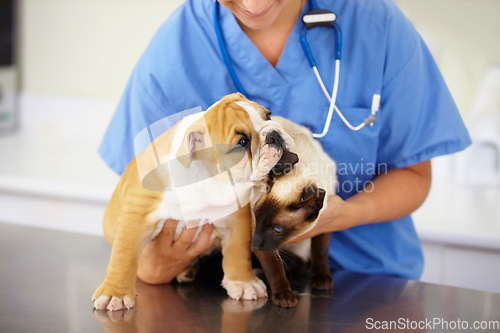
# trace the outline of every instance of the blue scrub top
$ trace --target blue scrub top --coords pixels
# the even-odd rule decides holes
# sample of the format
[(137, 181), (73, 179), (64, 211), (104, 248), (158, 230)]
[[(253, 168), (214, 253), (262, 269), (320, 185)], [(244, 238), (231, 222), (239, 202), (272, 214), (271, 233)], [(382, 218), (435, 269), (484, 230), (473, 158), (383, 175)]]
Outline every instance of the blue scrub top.
[[(391, 0), (326, 0), (317, 2), (319, 8), (329, 9), (336, 13), (343, 35), (342, 59), (337, 104), (352, 125), (360, 124), (369, 115), (373, 93), (381, 93), (381, 109), (373, 126), (354, 133), (334, 114), (329, 133), (319, 141), (338, 164), (339, 194), (343, 199), (350, 197), (376, 176), (390, 169), (406, 167), (438, 156), (462, 150), (470, 144), (470, 138), (444, 81), (428, 49), (412, 25)], [(223, 96), (236, 91), (220, 54), (213, 23), (213, 0), (187, 0), (160, 27), (136, 65), (98, 151), (113, 170), (121, 174), (134, 155), (134, 138), (142, 129), (166, 116), (199, 106), (205, 109)], [(231, 12), (221, 6), (221, 26), (229, 53), (238, 76), (249, 98), (265, 106), (275, 115), (281, 115), (308, 127), (316, 134), (322, 131), (329, 106), (304, 55), (299, 42), (299, 33), (304, 27), (299, 18), (275, 68), (270, 64), (242, 31)], [(331, 234), (330, 263), (332, 267), (367, 273), (377, 273), (419, 279), (423, 268), (422, 250), (410, 216), (390, 222), (359, 226)], [(307, 37), (325, 85), (331, 91), (334, 69), (335, 35), (333, 29), (319, 27), (307, 32)], [(306, 3), (303, 13), (310, 9)]]

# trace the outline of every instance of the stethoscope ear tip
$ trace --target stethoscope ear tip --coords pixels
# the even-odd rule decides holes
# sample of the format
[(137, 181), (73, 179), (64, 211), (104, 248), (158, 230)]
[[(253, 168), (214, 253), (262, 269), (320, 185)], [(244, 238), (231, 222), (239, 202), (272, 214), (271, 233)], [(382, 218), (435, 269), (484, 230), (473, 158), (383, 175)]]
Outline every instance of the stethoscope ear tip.
[(323, 9), (315, 9), (303, 15), (302, 20), (305, 25), (309, 29), (319, 26), (331, 27), (337, 18), (336, 14), (329, 10)]

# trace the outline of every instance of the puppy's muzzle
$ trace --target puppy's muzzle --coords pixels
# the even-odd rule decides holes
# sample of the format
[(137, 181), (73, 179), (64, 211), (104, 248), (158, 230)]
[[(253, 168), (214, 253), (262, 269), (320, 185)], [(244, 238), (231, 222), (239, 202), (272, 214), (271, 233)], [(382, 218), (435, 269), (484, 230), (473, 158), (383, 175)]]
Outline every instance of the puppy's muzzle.
[[(279, 161), (286, 162), (287, 166), (291, 160), (293, 160), (287, 152), (295, 146), (294, 141), (287, 133), (283, 131), (282, 127), (278, 122), (266, 121), (263, 127), (258, 129), (259, 135), (259, 156), (253, 162), (253, 171), (250, 179), (255, 182), (261, 181), (268, 178), (273, 169)], [(282, 168), (278, 167), (278, 171)]]
[(284, 150), (286, 146), (285, 147), (285, 142), (283, 138), (278, 131), (274, 130), (267, 134), (265, 142), (269, 145), (279, 150)]

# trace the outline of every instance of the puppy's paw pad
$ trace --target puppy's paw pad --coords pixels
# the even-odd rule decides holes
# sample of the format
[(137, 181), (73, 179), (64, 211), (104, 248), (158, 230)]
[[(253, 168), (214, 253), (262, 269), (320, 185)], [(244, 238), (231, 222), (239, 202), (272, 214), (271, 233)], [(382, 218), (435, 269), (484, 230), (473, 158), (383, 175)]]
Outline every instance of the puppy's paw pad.
[(135, 291), (131, 290), (128, 292), (124, 292), (109, 286), (103, 283), (96, 291), (92, 297), (92, 301), (95, 309), (100, 310), (108, 310), (113, 311), (133, 308), (135, 301)]
[(101, 296), (96, 299), (93, 300), (94, 308), (98, 310), (105, 310), (108, 304), (109, 304), (110, 296)]
[(101, 296), (94, 301), (94, 305), (95, 309), (100, 310), (105, 310), (114, 311), (133, 308), (135, 303), (134, 298), (126, 296), (125, 297), (111, 296), (113, 297), (107, 296)]
[(327, 275), (316, 275), (312, 276), (311, 281), (312, 279), (312, 287), (317, 290), (325, 291), (330, 290), (333, 286), (333, 281), (330, 275), (326, 274)]
[(227, 290), (228, 295), (232, 298), (237, 300), (241, 299), (248, 300), (253, 300), (264, 297), (267, 297), (267, 289), (264, 283), (260, 279), (256, 278), (250, 281), (242, 281), (230, 280), (225, 277), (222, 282), (222, 286)]

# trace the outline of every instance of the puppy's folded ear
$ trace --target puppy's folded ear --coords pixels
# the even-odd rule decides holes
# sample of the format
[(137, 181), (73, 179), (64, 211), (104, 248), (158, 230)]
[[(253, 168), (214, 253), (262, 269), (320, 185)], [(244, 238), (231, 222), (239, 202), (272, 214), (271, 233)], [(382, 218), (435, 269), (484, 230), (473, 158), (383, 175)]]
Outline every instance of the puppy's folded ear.
[(188, 129), (185, 134), (182, 142), (176, 154), (176, 158), (185, 168), (189, 168), (192, 162), (193, 161), (201, 158), (200, 153), (207, 147), (211, 147), (211, 143), (207, 128), (202, 117), (200, 120), (191, 125)]

